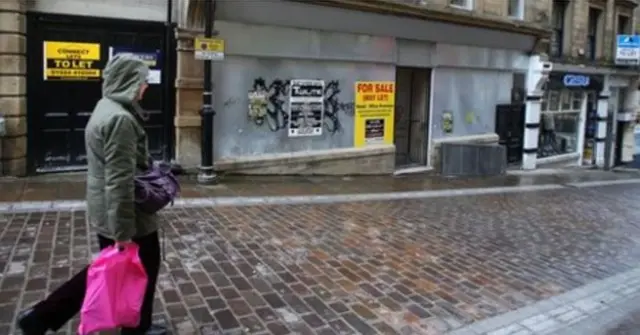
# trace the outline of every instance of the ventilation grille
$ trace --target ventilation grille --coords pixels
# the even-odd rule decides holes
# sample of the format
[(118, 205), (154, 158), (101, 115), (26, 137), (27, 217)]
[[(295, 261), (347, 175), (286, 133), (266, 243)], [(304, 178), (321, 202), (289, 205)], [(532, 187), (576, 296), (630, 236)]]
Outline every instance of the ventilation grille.
[(441, 174), (445, 176), (493, 176), (505, 174), (507, 165), (506, 158), (506, 151), (505, 147), (495, 144), (472, 144), (442, 143), (440, 149)]

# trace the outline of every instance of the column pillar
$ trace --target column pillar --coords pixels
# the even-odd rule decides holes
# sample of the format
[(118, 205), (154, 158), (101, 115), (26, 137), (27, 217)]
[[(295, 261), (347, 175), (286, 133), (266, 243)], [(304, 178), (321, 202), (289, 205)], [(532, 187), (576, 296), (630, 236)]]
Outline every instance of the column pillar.
[(7, 134), (0, 140), (0, 162), (3, 175), (22, 176), (26, 174), (27, 137), (26, 103), (26, 0), (5, 0), (0, 2), (0, 113), (5, 117)]
[(201, 141), (201, 122), (200, 111), (202, 104), (203, 80), (202, 76), (203, 70), (203, 62), (195, 60), (193, 53), (193, 44), (194, 38), (202, 31), (179, 28), (176, 34), (177, 42), (177, 63), (176, 87), (176, 113), (174, 121), (175, 127), (175, 146), (176, 160), (183, 168), (190, 170), (197, 167), (200, 163)]
[(529, 60), (529, 66), (526, 81), (525, 116), (525, 126), (523, 142), (522, 170), (532, 170), (536, 168), (537, 155), (538, 149), (538, 142), (540, 122), (540, 112), (544, 85), (547, 81), (552, 65), (544, 60), (540, 55), (532, 55)]
[(610, 97), (609, 77), (605, 75), (603, 90), (599, 94), (597, 98), (597, 121), (595, 141), (596, 143), (595, 149), (596, 161), (596, 166), (603, 169), (605, 165), (605, 149), (607, 134), (607, 118), (609, 114), (608, 101)]
[(622, 136), (621, 151), (621, 156), (620, 158), (622, 163), (629, 163), (633, 161), (636, 148), (635, 147), (635, 136), (634, 134), (636, 122), (636, 117), (638, 112), (640, 99), (640, 93), (638, 90), (640, 83), (640, 77), (636, 76), (629, 80), (629, 84), (625, 89), (625, 97), (623, 103), (623, 108), (625, 116), (623, 120), (624, 124), (622, 128), (622, 133), (618, 136)]

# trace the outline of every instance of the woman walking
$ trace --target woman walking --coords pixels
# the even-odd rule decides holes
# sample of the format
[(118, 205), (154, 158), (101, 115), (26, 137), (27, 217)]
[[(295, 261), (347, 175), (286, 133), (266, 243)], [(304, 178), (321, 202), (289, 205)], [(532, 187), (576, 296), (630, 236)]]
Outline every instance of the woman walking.
[[(160, 248), (156, 215), (146, 214), (136, 210), (134, 199), (134, 177), (148, 168), (148, 156), (147, 139), (142, 123), (139, 104), (148, 86), (146, 80), (149, 70), (147, 66), (133, 55), (121, 54), (110, 59), (103, 72), (102, 98), (97, 104), (85, 129), (85, 140), (88, 167), (86, 200), (89, 220), (97, 235), (100, 248), (135, 242), (139, 247), (139, 255), (147, 273), (148, 282), (142, 307), (140, 325), (134, 329), (123, 329), (122, 334), (130, 335), (137, 334), (161, 335), (167, 333), (165, 328), (152, 325), (152, 310), (156, 283), (160, 265)], [(44, 335), (48, 330), (57, 331), (79, 312), (85, 295), (87, 272), (85, 268), (47, 297), (19, 316), (18, 325), (24, 335)]]

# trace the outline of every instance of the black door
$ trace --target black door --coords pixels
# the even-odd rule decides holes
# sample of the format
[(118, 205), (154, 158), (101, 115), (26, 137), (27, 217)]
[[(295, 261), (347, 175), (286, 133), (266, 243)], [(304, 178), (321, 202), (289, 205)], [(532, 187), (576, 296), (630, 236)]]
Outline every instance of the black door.
[(503, 104), (496, 106), (496, 131), (499, 136), (499, 144), (506, 147), (507, 155), (507, 162), (510, 164), (518, 163), (522, 161), (523, 147), (525, 104)]
[[(100, 78), (62, 80), (44, 80), (44, 42), (68, 42), (70, 46), (76, 43), (100, 44), (100, 54), (97, 66), (102, 69), (109, 57), (110, 47), (122, 50), (147, 54), (157, 54), (155, 69), (170, 69), (172, 64), (163, 64), (166, 57), (162, 57), (164, 38), (164, 29), (161, 23), (37, 14), (30, 14), (28, 18), (28, 107), (29, 143), (28, 150), (30, 172), (43, 172), (81, 170), (86, 167), (86, 158), (84, 146), (84, 128), (96, 103), (101, 98), (101, 83)], [(162, 81), (158, 83), (151, 83), (141, 106), (148, 112), (148, 119), (145, 124), (149, 141), (149, 149), (155, 159), (168, 159), (170, 154), (173, 110), (163, 111), (163, 99), (168, 98), (163, 96), (163, 85), (168, 84)]]

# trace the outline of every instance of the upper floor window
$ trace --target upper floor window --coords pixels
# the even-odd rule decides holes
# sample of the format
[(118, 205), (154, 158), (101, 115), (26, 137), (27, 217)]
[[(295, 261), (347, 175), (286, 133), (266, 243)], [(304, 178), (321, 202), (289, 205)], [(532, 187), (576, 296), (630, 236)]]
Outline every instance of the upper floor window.
[(454, 7), (466, 9), (470, 10), (473, 9), (473, 0), (450, 0), (449, 3), (450, 5)]
[(550, 52), (551, 56), (557, 57), (562, 55), (563, 49), (564, 38), (565, 14), (566, 14), (567, 2), (562, 0), (554, 0), (553, 5), (551, 22), (552, 28), (552, 33), (550, 47)]
[(630, 16), (622, 15), (618, 15), (617, 22), (617, 34), (630, 34), (631, 32), (631, 27), (630, 23), (631, 21), (629, 17)]
[(597, 55), (599, 24), (600, 26), (600, 20), (602, 16), (602, 10), (593, 7), (589, 9), (588, 25), (587, 36), (586, 55), (589, 59), (594, 60), (596, 59)]
[(508, 0), (508, 16), (512, 18), (519, 19), (521, 20), (524, 19), (524, 0)]

